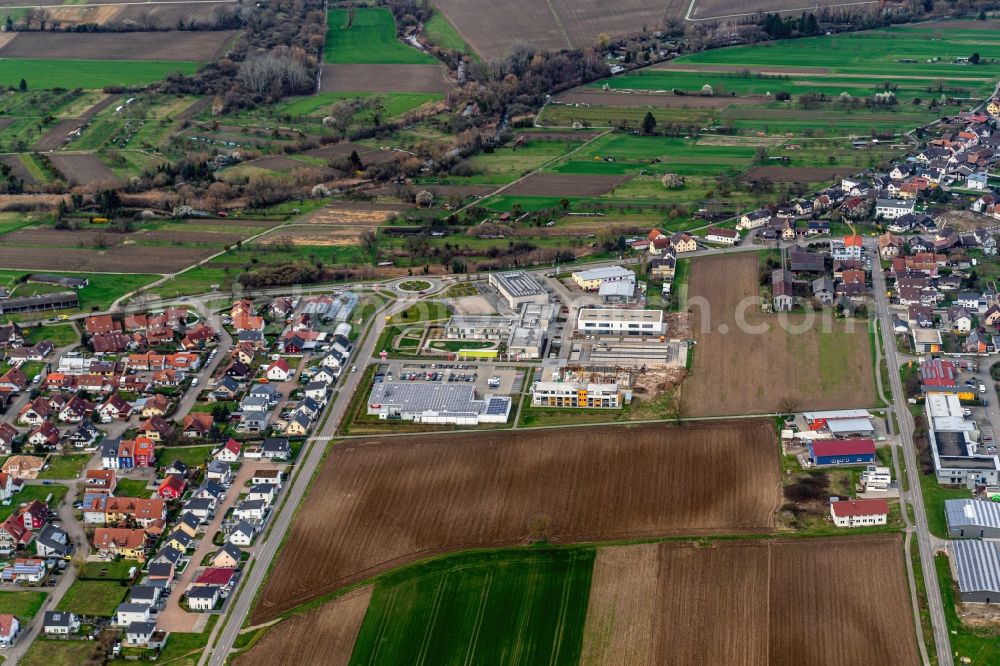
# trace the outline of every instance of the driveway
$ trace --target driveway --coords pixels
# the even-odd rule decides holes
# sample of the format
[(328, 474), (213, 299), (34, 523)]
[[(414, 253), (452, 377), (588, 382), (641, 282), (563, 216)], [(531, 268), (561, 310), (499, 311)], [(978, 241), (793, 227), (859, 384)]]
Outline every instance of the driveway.
[(205, 555), (215, 552), (219, 548), (212, 543), (213, 536), (219, 531), (224, 517), (228, 511), (235, 503), (237, 498), (247, 482), (258, 469), (285, 467), (270, 461), (244, 461), (232, 485), (227, 492), (226, 498), (217, 510), (214, 518), (206, 527), (185, 570), (174, 582), (172, 591), (163, 610), (159, 614), (157, 621), (158, 629), (170, 632), (195, 632), (205, 625), (209, 614), (205, 613), (192, 613), (185, 610), (180, 606), (180, 600), (189, 584), (194, 580), (195, 574), (201, 567), (201, 562)]

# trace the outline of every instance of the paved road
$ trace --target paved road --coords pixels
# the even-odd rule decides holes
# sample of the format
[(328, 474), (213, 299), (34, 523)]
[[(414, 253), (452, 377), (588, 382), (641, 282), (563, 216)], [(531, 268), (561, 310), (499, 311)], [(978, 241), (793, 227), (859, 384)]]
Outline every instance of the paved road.
[[(927, 526), (927, 519), (921, 487), (921, 472), (913, 439), (914, 420), (906, 406), (906, 398), (899, 372), (899, 355), (890, 353), (886, 355), (894, 405), (903, 407), (894, 410), (898, 418), (900, 431), (899, 436), (907, 469), (910, 491), (901, 495), (913, 507), (917, 541), (937, 655), (941, 664), (952, 663), (950, 639), (934, 561), (934, 542)], [(887, 350), (895, 349), (895, 342), (884, 274), (876, 264), (872, 273), (875, 305), (880, 322), (883, 348)], [(874, 251), (875, 239), (866, 239), (870, 253)]]
[(294, 477), (286, 486), (284, 503), (275, 511), (270, 531), (250, 557), (254, 567), (246, 576), (235, 598), (231, 602), (224, 628), (220, 633), (221, 622), (214, 628), (206, 649), (199, 661), (199, 665), (223, 666), (229, 653), (250, 610), (255, 594), (262, 585), (272, 562), (290, 525), (296, 509), (307, 491), (309, 484), (323, 457), (329, 441), (333, 437), (364, 374), (360, 369), (373, 357), (375, 344), (384, 325), (384, 316), (398, 313), (410, 306), (413, 301), (401, 300), (388, 304), (374, 314), (352, 357), (360, 367), (358, 372), (347, 372), (342, 376), (339, 388), (331, 403), (324, 426), (310, 441), (301, 454)]

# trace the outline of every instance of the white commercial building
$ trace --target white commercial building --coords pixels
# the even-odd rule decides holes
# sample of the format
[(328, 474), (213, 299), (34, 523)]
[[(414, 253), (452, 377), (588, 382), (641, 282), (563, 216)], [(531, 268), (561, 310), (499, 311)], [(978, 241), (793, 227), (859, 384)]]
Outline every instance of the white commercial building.
[(635, 272), (620, 266), (611, 266), (609, 267), (593, 268), (573, 272), (571, 276), (575, 283), (582, 289), (589, 291), (598, 291), (603, 284), (616, 282), (627, 281), (635, 283)]
[(866, 493), (881, 492), (886, 492), (891, 485), (891, 473), (888, 467), (873, 465), (868, 465), (860, 478), (860, 482)]
[(524, 303), (549, 304), (549, 298), (536, 279), (523, 271), (508, 271), (510, 272), (490, 273), (489, 278), (489, 283), (507, 303), (512, 310), (518, 310)]
[(617, 383), (593, 383), (549, 381), (534, 383), (531, 388), (532, 394), (532, 406), (537, 407), (598, 408), (616, 409), (621, 407), (623, 396)]
[(481, 340), (506, 342), (508, 352), (512, 357), (527, 358), (540, 358), (542, 353), (543, 338), (549, 327), (553, 312), (553, 306), (549, 304), (526, 303), (521, 305), (517, 315), (455, 315), (450, 318), (445, 327), (446, 337), (451, 340)]
[(979, 443), (979, 431), (975, 422), (964, 417), (964, 410), (956, 394), (932, 393), (926, 395), (925, 410), (929, 427), (930, 446), (938, 482), (947, 485), (963, 485), (968, 487), (997, 485), (1000, 480), (1000, 460), (997, 455), (987, 453), (988, 447)]
[(889, 510), (887, 501), (883, 499), (861, 499), (857, 500), (830, 501), (830, 513), (835, 525), (839, 527), (849, 528), (882, 525), (886, 524)]
[(368, 402), (367, 415), (375, 415), (384, 420), (407, 420), (421, 423), (471, 425), (486, 423), (505, 423), (508, 419), (511, 407), (510, 397), (488, 395), (482, 399), (476, 399), (473, 386), (466, 384), (448, 384), (433, 382), (413, 382), (383, 381), (374, 383)]
[(595, 308), (581, 308), (577, 320), (577, 332), (584, 335), (643, 336), (660, 336), (665, 334), (666, 328), (661, 310), (630, 310)]

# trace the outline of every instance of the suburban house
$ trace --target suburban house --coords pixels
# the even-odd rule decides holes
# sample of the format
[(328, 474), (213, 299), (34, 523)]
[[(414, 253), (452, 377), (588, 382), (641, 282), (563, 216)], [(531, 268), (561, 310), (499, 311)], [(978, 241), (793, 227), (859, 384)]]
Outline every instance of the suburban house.
[(175, 500), (181, 497), (186, 487), (186, 481), (182, 476), (171, 474), (165, 477), (158, 488), (157, 495), (164, 500)]
[(220, 587), (212, 585), (205, 585), (203, 586), (195, 586), (189, 589), (185, 595), (189, 609), (193, 611), (209, 611), (213, 610), (220, 599)]
[(46, 611), (43, 617), (43, 632), (47, 635), (57, 636), (61, 635), (65, 636), (77, 633), (79, 631), (81, 623), (79, 617), (73, 613), (61, 611)]
[(242, 551), (234, 545), (226, 543), (216, 552), (211, 559), (211, 566), (217, 568), (238, 568), (242, 558)]
[(145, 604), (136, 604), (124, 602), (117, 607), (114, 622), (115, 626), (126, 627), (135, 622), (148, 622), (150, 615), (150, 606)]
[(241, 520), (231, 531), (228, 538), (229, 543), (239, 547), (248, 547), (252, 544), (257, 531), (253, 524)]
[(830, 501), (830, 514), (835, 526), (844, 528), (865, 527), (887, 524), (889, 510), (888, 502), (884, 499), (859, 499), (855, 500)]
[(740, 240), (739, 231), (712, 226), (706, 232), (705, 240), (709, 242), (725, 245), (734, 245), (738, 244)]
[(267, 367), (263, 375), (270, 381), (283, 382), (288, 380), (293, 373), (285, 358), (279, 358)]
[(20, 629), (18, 619), (12, 614), (4, 613), (0, 615), (0, 649), (10, 648), (15, 642)]
[(120, 557), (127, 559), (134, 559), (141, 562), (145, 560), (146, 538), (146, 531), (142, 529), (110, 528), (96, 528), (93, 540), (93, 546), (100, 556), (107, 558)]
[(749, 230), (761, 227), (768, 223), (772, 216), (771, 211), (765, 208), (752, 211), (745, 214), (741, 217), (737, 227), (739, 229)]
[(787, 271), (781, 269), (777, 269), (772, 272), (771, 278), (772, 294), (772, 304), (774, 311), (778, 312), (783, 311), (790, 311), (794, 305), (792, 275)]
[(239, 461), (241, 452), (241, 443), (231, 438), (215, 452), (213, 456), (216, 461), (231, 463)]
[(880, 199), (876, 199), (875, 212), (876, 217), (880, 217), (887, 220), (892, 220), (914, 212), (915, 201), (912, 199)]

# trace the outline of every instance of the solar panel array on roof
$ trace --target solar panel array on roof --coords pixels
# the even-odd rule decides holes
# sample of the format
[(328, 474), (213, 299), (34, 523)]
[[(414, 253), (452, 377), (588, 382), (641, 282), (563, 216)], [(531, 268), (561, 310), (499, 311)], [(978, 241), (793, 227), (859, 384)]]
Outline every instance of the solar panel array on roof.
[(487, 402), (485, 414), (490, 415), (500, 415), (505, 413), (509, 410), (510, 402), (509, 398), (490, 397)]
[(1000, 529), (1000, 504), (986, 501), (970, 499), (953, 499), (945, 501), (945, 508), (948, 524), (952, 528), (969, 526), (982, 527), (990, 527)]
[(948, 546), (953, 556), (960, 590), (963, 594), (981, 592), (1000, 593), (1000, 548), (996, 543), (979, 540), (960, 540), (950, 542)]

